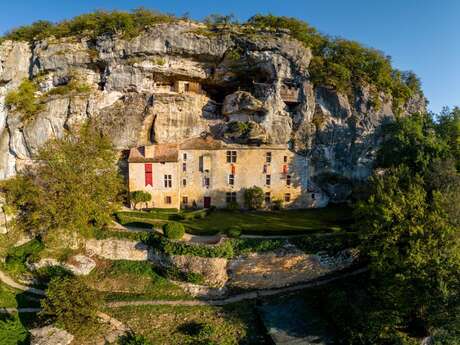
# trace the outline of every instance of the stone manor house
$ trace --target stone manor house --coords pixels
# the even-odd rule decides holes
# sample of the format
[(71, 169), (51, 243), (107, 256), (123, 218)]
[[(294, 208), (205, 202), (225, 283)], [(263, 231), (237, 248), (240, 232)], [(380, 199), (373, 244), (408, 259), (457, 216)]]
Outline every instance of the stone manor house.
[(182, 143), (168, 144), (155, 144), (131, 149), (128, 160), (129, 166), (129, 191), (142, 190), (152, 194), (152, 201), (146, 206), (161, 208), (208, 208), (212, 206), (223, 208), (234, 201), (244, 208), (244, 190), (257, 185), (263, 189), (265, 197), (265, 206), (269, 207), (274, 199), (282, 200), (285, 207), (301, 208), (326, 206), (328, 198), (310, 182), (308, 159), (292, 152), (282, 145), (269, 145), (251, 146), (225, 143), (210, 136), (203, 136), (186, 140)]

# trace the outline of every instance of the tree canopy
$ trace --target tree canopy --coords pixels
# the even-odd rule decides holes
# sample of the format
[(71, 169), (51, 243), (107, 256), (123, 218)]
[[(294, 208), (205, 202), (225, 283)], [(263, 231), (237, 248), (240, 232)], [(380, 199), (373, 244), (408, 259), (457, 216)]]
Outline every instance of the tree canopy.
[(86, 124), (76, 134), (68, 134), (58, 139), (52, 139), (41, 148), (35, 158), (37, 163), (33, 167), (24, 169), (14, 178), (3, 182), (2, 187), (6, 194), (7, 203), (15, 208), (18, 213), (18, 224), (29, 231), (41, 233), (54, 229), (81, 229), (90, 226), (102, 226), (111, 221), (111, 215), (118, 207), (117, 203), (119, 194), (122, 188), (122, 183), (118, 173), (116, 154), (109, 139), (101, 135), (90, 126)]

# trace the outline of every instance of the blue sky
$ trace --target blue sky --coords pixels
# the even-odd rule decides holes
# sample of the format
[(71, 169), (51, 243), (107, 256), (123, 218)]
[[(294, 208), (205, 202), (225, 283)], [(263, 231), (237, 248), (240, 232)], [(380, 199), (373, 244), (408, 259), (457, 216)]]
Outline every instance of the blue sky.
[(381, 50), (391, 56), (396, 67), (405, 70), (412, 70), (418, 74), (422, 81), (424, 92), (430, 103), (429, 108), (434, 111), (439, 111), (444, 106), (460, 105), (460, 9), (460, 1), (454, 0), (267, 0), (237, 0), (225, 1), (195, 0), (191, 1), (171, 0), (155, 1), (143, 0), (28, 0), (3, 0), (0, 4), (0, 32), (41, 19), (56, 21), (97, 9), (131, 9), (141, 6), (179, 15), (188, 12), (193, 19), (200, 19), (211, 13), (234, 14), (242, 21), (257, 13), (269, 13), (296, 17), (306, 21), (324, 33), (356, 40)]

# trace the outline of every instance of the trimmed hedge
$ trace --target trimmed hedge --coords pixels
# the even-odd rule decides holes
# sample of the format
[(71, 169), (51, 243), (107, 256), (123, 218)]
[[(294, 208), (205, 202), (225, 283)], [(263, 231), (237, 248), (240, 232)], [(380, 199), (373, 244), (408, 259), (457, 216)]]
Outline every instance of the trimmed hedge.
[(170, 239), (177, 240), (181, 239), (183, 237), (185, 233), (185, 229), (183, 224), (179, 223), (168, 223), (163, 226), (163, 230), (166, 237)]
[(144, 241), (144, 243), (156, 249), (160, 252), (167, 255), (187, 255), (203, 257), (209, 257), (214, 258), (218, 257), (227, 258), (232, 258), (234, 255), (233, 247), (231, 241), (226, 241), (221, 244), (217, 245), (191, 244), (183, 242), (170, 241), (169, 239), (156, 233), (150, 233)]

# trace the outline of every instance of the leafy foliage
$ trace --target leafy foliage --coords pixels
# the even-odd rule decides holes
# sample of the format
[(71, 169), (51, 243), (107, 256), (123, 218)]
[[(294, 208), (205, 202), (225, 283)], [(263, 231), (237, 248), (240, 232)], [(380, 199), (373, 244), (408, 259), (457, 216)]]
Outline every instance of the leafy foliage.
[(103, 35), (121, 35), (126, 38), (131, 38), (137, 35), (147, 27), (160, 23), (170, 22), (176, 20), (172, 16), (141, 8), (130, 12), (118, 11), (97, 11), (93, 13), (84, 14), (55, 24), (48, 21), (38, 21), (30, 25), (22, 26), (7, 33), (2, 39), (7, 39), (19, 41), (27, 41), (31, 42), (48, 38), (52, 36), (58, 38), (74, 36), (87, 36), (94, 38)]
[(181, 239), (184, 236), (185, 232), (185, 228), (183, 224), (175, 222), (171, 222), (164, 225), (163, 228), (165, 236), (170, 239), (177, 240)]
[(306, 23), (295, 18), (270, 15), (256, 15), (248, 20), (247, 24), (260, 29), (285, 29), (289, 30), (290, 35), (312, 49), (313, 57), (309, 68), (311, 78), (316, 85), (331, 86), (342, 92), (350, 93), (352, 89), (364, 84), (370, 84), (378, 91), (382, 91), (393, 96), (396, 112), (415, 93), (421, 93), (420, 82), (413, 72), (401, 72), (392, 68), (390, 58), (377, 50), (365, 47), (357, 42), (338, 38), (332, 38), (322, 35)]
[(42, 308), (41, 315), (52, 319), (72, 333), (76, 332), (80, 332), (85, 329), (90, 329), (98, 324), (97, 313), (100, 302), (98, 294), (88, 288), (80, 278), (70, 277), (53, 279), (50, 283), (46, 291), (46, 296), (41, 302)]
[(244, 198), (245, 206), (250, 209), (254, 210), (255, 209), (259, 209), (262, 207), (264, 200), (264, 194), (263, 189), (257, 186), (253, 186), (253, 187), (245, 189), (244, 194)]
[(27, 79), (24, 79), (19, 86), (17, 90), (13, 90), (9, 92), (6, 96), (5, 100), (5, 104), (9, 107), (20, 113), (22, 116), (22, 120), (27, 120), (32, 118), (33, 116), (44, 108), (40, 100), (36, 95), (38, 88), (36, 83)]
[(437, 118), (436, 128), (436, 132), (447, 142), (452, 157), (455, 161), (457, 170), (460, 171), (460, 108), (456, 107), (454, 109), (444, 108)]
[(111, 214), (116, 210), (118, 197), (121, 190), (121, 180), (116, 169), (116, 155), (109, 140), (98, 133), (90, 126), (83, 126), (78, 133), (69, 134), (62, 138), (50, 140), (40, 149), (36, 158), (39, 163), (34, 169), (24, 170), (18, 176), (3, 183), (3, 188), (6, 193), (7, 204), (14, 206), (19, 212), (17, 223), (25, 229), (36, 232), (45, 232), (52, 229), (82, 229), (91, 226), (103, 226), (111, 221)]
[(146, 203), (150, 201), (152, 197), (150, 193), (143, 191), (134, 191), (130, 193), (130, 199), (136, 208), (139, 203)]
[(152, 345), (152, 344), (148, 339), (141, 335), (137, 335), (132, 332), (128, 334), (120, 337), (118, 341), (118, 345)]
[(18, 315), (10, 316), (6, 314), (1, 316), (0, 321), (0, 343), (7, 345), (25, 345), (30, 342), (29, 337), (29, 333), (25, 327), (21, 323)]
[(32, 261), (37, 258), (40, 252), (44, 249), (44, 245), (42, 243), (39, 239), (35, 239), (27, 243), (17, 247), (13, 247), (9, 249), (5, 261), (5, 267), (10, 273), (17, 274), (23, 273), (27, 272), (27, 268), (25, 264), (28, 260)]

